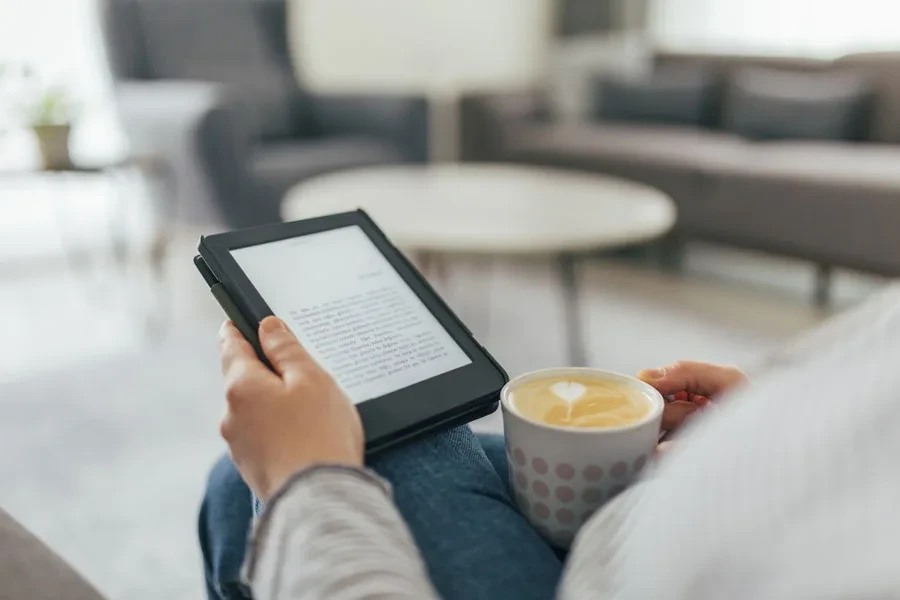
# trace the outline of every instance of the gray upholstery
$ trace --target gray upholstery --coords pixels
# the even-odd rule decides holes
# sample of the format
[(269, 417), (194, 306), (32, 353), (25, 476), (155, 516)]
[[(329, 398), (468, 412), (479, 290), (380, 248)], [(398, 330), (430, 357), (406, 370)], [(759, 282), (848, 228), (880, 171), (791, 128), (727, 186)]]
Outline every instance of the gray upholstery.
[(0, 600), (103, 600), (102, 595), (59, 556), (0, 508)]
[(859, 140), (865, 136), (868, 126), (867, 118), (872, 89), (866, 78), (854, 73), (819, 73), (813, 74), (769, 69), (750, 68), (738, 70), (729, 81), (724, 110), (724, 128), (748, 139), (786, 139)]
[(900, 274), (900, 236), (896, 234), (900, 216), (900, 148), (886, 147), (858, 148), (850, 145), (826, 144), (777, 143), (749, 147), (741, 161), (722, 161), (710, 181), (709, 193), (698, 197), (688, 225), (695, 233), (705, 237), (802, 257), (826, 264), (835, 264), (890, 275)]
[(677, 168), (690, 171), (701, 171), (708, 160), (724, 153), (732, 153), (741, 143), (740, 139), (730, 134), (690, 128), (659, 125), (608, 123), (600, 123), (587, 127), (579, 123), (565, 124), (528, 124), (508, 133), (507, 139), (510, 156), (530, 158), (538, 162), (545, 162), (559, 156), (562, 162), (606, 162), (644, 164), (656, 166)]
[(711, 71), (701, 69), (677, 68), (658, 69), (647, 77), (631, 80), (615, 77), (602, 78), (597, 84), (595, 98), (595, 116), (605, 121), (627, 121), (700, 127), (712, 124), (714, 106), (717, 100), (714, 77)]
[(249, 168), (252, 175), (266, 189), (263, 196), (269, 198), (280, 198), (297, 182), (314, 176), (348, 168), (372, 166), (393, 162), (402, 164), (404, 156), (389, 142), (366, 137), (331, 137), (322, 140), (302, 141), (290, 141), (261, 145), (249, 154)]
[(660, 126), (616, 124), (597, 124), (587, 127), (574, 123), (565, 125), (535, 124), (519, 127), (507, 133), (504, 158), (513, 162), (592, 171), (616, 176), (645, 183), (663, 191), (673, 199), (677, 206), (683, 230), (686, 217), (690, 218), (697, 197), (704, 192), (705, 180), (703, 176), (707, 162), (715, 157), (739, 152), (744, 143), (733, 135), (696, 129)]
[(671, 195), (678, 208), (678, 221), (673, 235), (716, 241), (810, 260), (829, 266), (841, 266), (894, 276), (900, 275), (900, 237), (896, 233), (900, 219), (900, 143), (900, 131), (900, 53), (846, 57), (834, 62), (793, 59), (781, 60), (751, 57), (659, 55), (657, 65), (701, 65), (717, 73), (723, 89), (732, 75), (749, 67), (771, 67), (818, 74), (862, 76), (875, 91), (866, 141), (812, 140), (752, 141), (727, 131), (618, 122), (556, 123), (538, 120), (534, 108), (542, 103), (536, 97), (467, 97), (463, 104), (463, 144), (467, 160), (509, 161), (606, 173), (649, 184)]
[[(202, 218), (207, 225), (212, 212), (215, 220), (232, 228), (256, 225), (279, 219), (282, 195), (290, 186), (316, 174), (354, 166), (427, 161), (428, 108), (424, 98), (393, 96), (316, 96), (302, 90), (296, 83), (287, 50), (284, 0), (107, 0), (104, 22), (108, 51), (117, 82), (116, 94), (123, 123), (133, 148), (165, 157), (176, 173), (182, 216)], [(310, 148), (321, 142), (323, 151), (290, 154), (299, 163), (281, 168), (276, 176), (255, 164), (270, 143), (275, 153), (287, 144)], [(199, 107), (193, 89), (214, 89)], [(330, 137), (342, 138), (340, 143), (330, 144)], [(292, 181), (284, 180), (289, 172), (297, 177)], [(346, 140), (361, 144), (355, 150)]]
[(860, 54), (846, 56), (835, 62), (834, 67), (838, 69), (849, 69), (866, 76), (875, 87), (874, 109), (869, 125), (869, 134), (872, 141), (891, 143), (900, 143), (900, 52), (886, 52), (882, 53)]
[[(156, 79), (188, 79), (220, 82), (229, 85), (236, 103), (246, 114), (248, 121), (264, 137), (284, 136), (295, 132), (294, 103), (298, 90), (290, 72), (274, 59), (274, 50), (264, 36), (265, 31), (258, 22), (254, 6), (248, 2), (229, 1), (210, 3), (175, 0), (155, 0), (139, 4), (139, 19), (151, 76)], [(300, 120), (307, 115), (297, 115)]]

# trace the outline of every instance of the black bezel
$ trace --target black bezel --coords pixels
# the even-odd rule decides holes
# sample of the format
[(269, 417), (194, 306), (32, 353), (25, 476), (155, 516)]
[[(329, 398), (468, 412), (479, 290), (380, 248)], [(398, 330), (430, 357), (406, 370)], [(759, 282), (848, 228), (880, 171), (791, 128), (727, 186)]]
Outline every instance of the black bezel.
[(403, 254), (397, 249), (363, 210), (265, 226), (200, 237), (198, 250), (210, 269), (254, 328), (272, 311), (232, 256), (230, 250), (243, 248), (350, 226), (359, 226), (397, 272), (469, 357), (473, 363), (392, 393), (360, 403), (357, 407), (364, 425), (368, 450), (380, 448), (446, 424), (459, 424), (490, 413), (497, 408), (500, 390), (508, 380), (506, 372), (477, 341), (470, 332)]

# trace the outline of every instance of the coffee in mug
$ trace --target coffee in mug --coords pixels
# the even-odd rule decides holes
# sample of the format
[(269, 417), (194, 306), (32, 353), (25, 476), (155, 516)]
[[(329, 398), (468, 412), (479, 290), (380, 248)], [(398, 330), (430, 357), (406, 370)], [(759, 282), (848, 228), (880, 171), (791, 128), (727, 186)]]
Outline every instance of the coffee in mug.
[(639, 390), (629, 383), (589, 374), (578, 374), (561, 377), (537, 377), (510, 389), (509, 402), (512, 409), (527, 419), (554, 426), (582, 428), (601, 428), (618, 427), (635, 423), (645, 418), (653, 408), (652, 402)]
[(665, 402), (657, 390), (635, 378), (611, 372), (587, 368), (562, 368), (538, 371), (515, 378), (502, 389), (501, 398), (511, 490), (521, 511), (537, 530), (552, 544), (561, 548), (568, 548), (581, 525), (599, 508), (627, 487), (646, 467), (656, 447)]

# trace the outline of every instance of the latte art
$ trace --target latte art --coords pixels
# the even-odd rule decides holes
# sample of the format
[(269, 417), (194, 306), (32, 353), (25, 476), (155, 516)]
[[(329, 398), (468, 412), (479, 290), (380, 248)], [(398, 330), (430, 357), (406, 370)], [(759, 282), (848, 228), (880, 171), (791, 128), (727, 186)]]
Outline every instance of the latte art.
[(650, 413), (652, 407), (650, 401), (641, 391), (626, 383), (610, 379), (588, 376), (577, 375), (562, 377), (551, 377), (531, 380), (518, 385), (509, 393), (510, 408), (530, 420), (551, 425), (582, 428), (612, 428), (628, 425), (640, 421)]
[(586, 387), (579, 383), (571, 381), (560, 381), (550, 386), (550, 390), (558, 397), (571, 403), (576, 401), (582, 397), (587, 390)]

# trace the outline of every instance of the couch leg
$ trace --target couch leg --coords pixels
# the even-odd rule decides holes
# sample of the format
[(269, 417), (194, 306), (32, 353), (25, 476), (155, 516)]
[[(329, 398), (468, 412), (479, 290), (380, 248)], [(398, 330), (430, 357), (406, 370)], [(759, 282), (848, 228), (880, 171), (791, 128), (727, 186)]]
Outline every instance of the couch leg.
[(686, 243), (684, 237), (672, 234), (667, 236), (658, 243), (659, 259), (659, 264), (664, 270), (676, 272), (681, 270), (684, 263)]
[(833, 268), (829, 265), (817, 264), (815, 274), (815, 284), (813, 300), (815, 306), (823, 308), (829, 306), (831, 299), (831, 287)]

